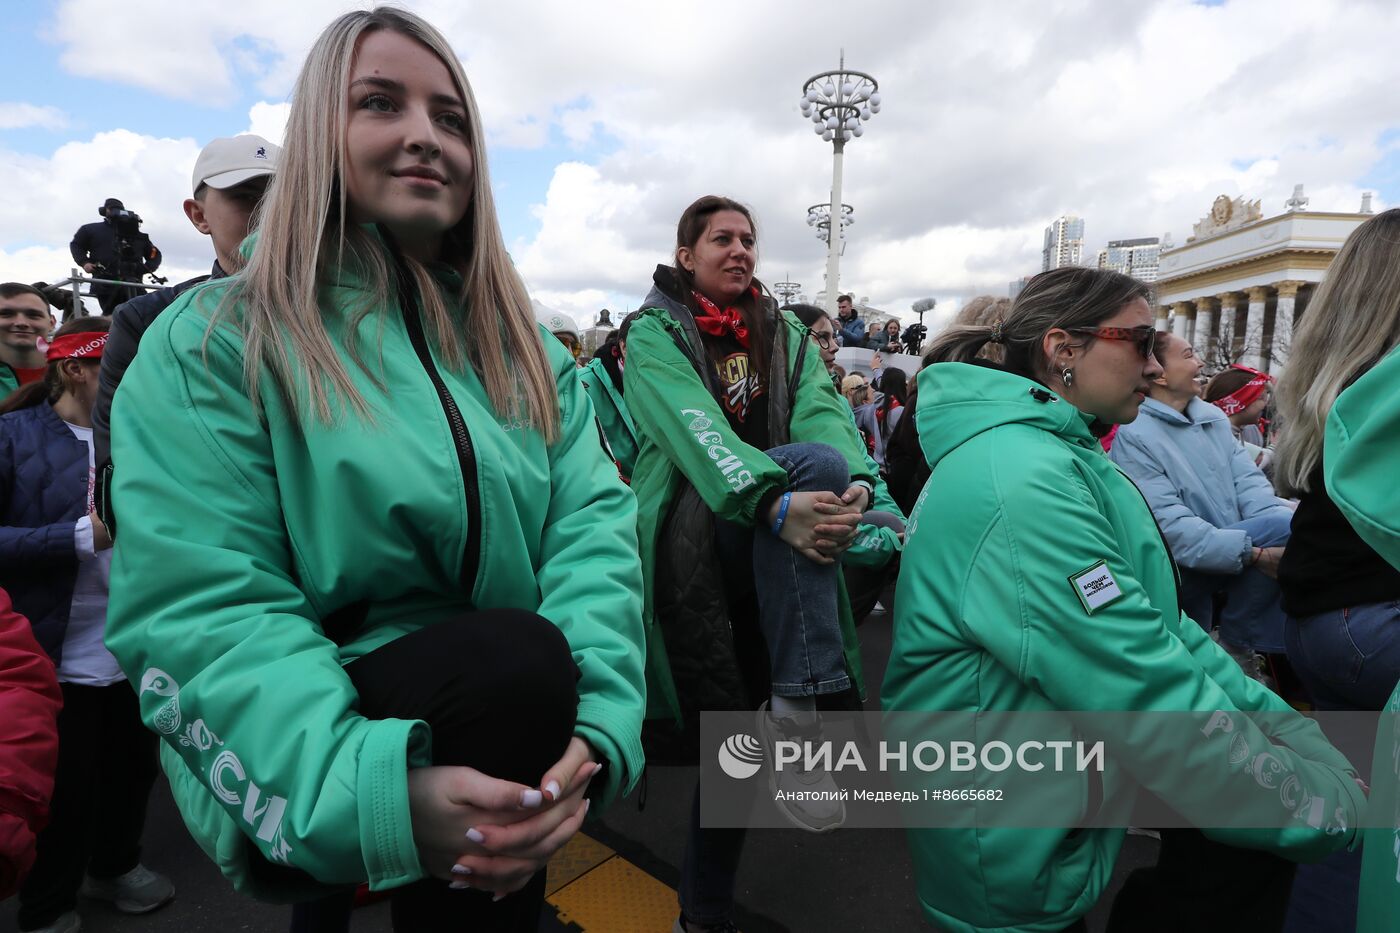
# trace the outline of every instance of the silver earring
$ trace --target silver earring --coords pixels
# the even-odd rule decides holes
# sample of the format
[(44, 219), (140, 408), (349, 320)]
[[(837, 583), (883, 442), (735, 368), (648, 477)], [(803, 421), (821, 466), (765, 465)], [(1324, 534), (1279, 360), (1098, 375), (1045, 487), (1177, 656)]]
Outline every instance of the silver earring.
[(1066, 367), (1061, 374), (1062, 382), (1067, 389), (1072, 387), (1074, 379), (1073, 369)]

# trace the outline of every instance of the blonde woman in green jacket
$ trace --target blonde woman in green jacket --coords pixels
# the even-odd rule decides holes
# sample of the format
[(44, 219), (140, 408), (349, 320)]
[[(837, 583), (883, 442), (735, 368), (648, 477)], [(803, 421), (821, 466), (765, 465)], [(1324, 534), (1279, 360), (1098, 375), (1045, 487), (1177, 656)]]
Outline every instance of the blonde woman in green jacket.
[(163, 763), (185, 820), (198, 842), (240, 889), (268, 899), (344, 898), (357, 882), (392, 892), (395, 930), (536, 929), (546, 862), (578, 829), (592, 798), (609, 798), (638, 780), (643, 706), (640, 579), (633, 500), (599, 446), (591, 407), (566, 350), (540, 330), (504, 248), (485, 170), (481, 121), (460, 63), (438, 31), (411, 14), (387, 8), (341, 16), (316, 40), (296, 85), (280, 173), (268, 195), (245, 273), (186, 292), (151, 329), (116, 398), (113, 418), (114, 502), (123, 533), (113, 572), (109, 644), (138, 688), (144, 721), (164, 738)]
[[(1190, 825), (1210, 827), (1228, 801), (1231, 829), (1164, 829), (1158, 866), (1134, 872), (1114, 903), (1110, 930), (1279, 929), (1294, 866), (1288, 860), (1315, 860), (1354, 841), (1365, 799), (1351, 766), (1314, 725), (1249, 677), (1178, 608), (1176, 569), (1140, 493), (1103, 453), (1096, 437), (1110, 424), (1131, 422), (1160, 367), (1154, 356), (1154, 322), (1146, 285), (1115, 273), (1073, 267), (1033, 277), (1003, 321), (952, 328), (933, 342), (919, 380), (918, 431), (932, 474), (910, 519), (898, 588), (894, 639), (882, 700), (887, 711), (1034, 712), (1054, 720), (1057, 740), (1090, 728), (1107, 739), (1109, 759), (1101, 776), (1084, 773), (1063, 805), (1040, 797), (1037, 818), (1061, 810), (1053, 828), (1020, 828), (997, 823), (997, 802), (968, 803), (962, 828), (910, 830), (919, 897), (927, 918), (951, 932), (1076, 930), (1106, 888), (1125, 835), (1112, 821), (1130, 819), (1138, 799), (1152, 794)], [(1123, 712), (1189, 714), (1183, 743), (1162, 739), (1162, 721), (1090, 715)], [(1310, 821), (1277, 788), (1294, 787), (1327, 818)], [(967, 772), (969, 791), (1004, 786), (1003, 774)], [(973, 360), (990, 341), (1004, 350), (1003, 365)], [(1276, 768), (1269, 787), (1243, 766), (1262, 761)], [(1269, 713), (1269, 733), (1239, 711)], [(1027, 781), (1015, 793), (1037, 793)], [(1254, 753), (1234, 761), (1240, 747)]]

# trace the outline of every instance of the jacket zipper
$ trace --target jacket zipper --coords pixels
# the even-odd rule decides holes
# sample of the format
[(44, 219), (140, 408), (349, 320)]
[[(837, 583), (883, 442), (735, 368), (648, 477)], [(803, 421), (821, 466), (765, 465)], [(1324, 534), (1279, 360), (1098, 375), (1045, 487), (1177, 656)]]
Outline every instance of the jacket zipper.
[(474, 593), (480, 558), (481, 534), (481, 519), (480, 498), (473, 444), (463, 416), (432, 358), (424, 331), (417, 291), (401, 262), (395, 262), (402, 313), (411, 344), (436, 391), (454, 440), (467, 503), (467, 542), (460, 578), (469, 595)]

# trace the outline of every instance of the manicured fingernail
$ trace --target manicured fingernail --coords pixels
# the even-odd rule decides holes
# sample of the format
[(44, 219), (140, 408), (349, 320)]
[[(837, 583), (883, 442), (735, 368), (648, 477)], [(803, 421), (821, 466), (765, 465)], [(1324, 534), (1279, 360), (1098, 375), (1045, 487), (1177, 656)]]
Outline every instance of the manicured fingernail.
[(525, 808), (537, 808), (542, 805), (543, 797), (541, 791), (534, 789), (527, 789), (522, 792), (521, 799), (521, 806)]
[(453, 881), (447, 886), (453, 890), (465, 890), (470, 889), (470, 885), (464, 881)]
[(502, 892), (496, 894), (493, 898), (493, 903), (498, 902), (507, 896), (507, 892)]
[(462, 875), (470, 875), (473, 871), (467, 866), (457, 864), (452, 866), (450, 870), (453, 874)]
[(479, 844), (483, 843), (485, 838), (483, 834), (478, 830), (474, 828), (469, 828), (465, 835), (468, 840), (474, 843)]
[(544, 789), (545, 793), (548, 794), (551, 800), (557, 800), (560, 795), (560, 787), (557, 781), (552, 780), (547, 783)]

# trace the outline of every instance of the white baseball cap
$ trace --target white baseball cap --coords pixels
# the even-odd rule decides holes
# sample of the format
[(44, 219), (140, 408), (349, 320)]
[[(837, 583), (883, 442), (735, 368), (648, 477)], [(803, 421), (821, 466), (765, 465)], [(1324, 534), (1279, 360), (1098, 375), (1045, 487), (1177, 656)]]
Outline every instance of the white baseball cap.
[(198, 157), (194, 168), (192, 190), (197, 192), (201, 185), (222, 189), (229, 188), (256, 177), (275, 174), (281, 149), (259, 136), (248, 134), (234, 137), (215, 139), (205, 146)]
[(580, 336), (577, 323), (574, 319), (548, 308), (532, 299), (532, 304), (535, 314), (536, 321), (554, 334), (568, 333), (578, 340)]

